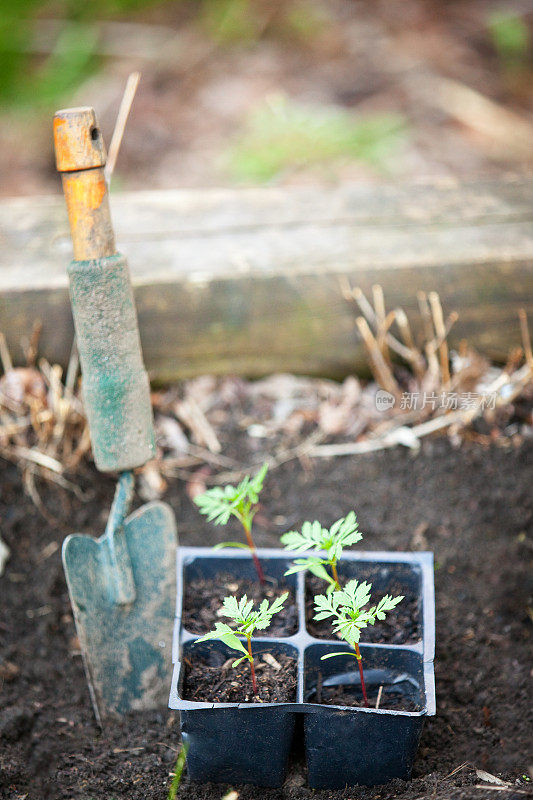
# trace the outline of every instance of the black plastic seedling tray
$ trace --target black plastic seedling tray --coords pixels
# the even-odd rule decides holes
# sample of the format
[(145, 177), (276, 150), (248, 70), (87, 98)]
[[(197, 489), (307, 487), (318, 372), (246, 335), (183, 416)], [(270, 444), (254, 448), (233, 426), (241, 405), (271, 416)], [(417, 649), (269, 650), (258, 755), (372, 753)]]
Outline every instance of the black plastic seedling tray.
[[(230, 783), (247, 783), (274, 787), (282, 785), (295, 728), (296, 714), (303, 714), (309, 785), (314, 788), (339, 788), (354, 784), (375, 785), (396, 778), (409, 779), (425, 717), (435, 714), (434, 660), (435, 632), (433, 553), (343, 552), (342, 575), (346, 578), (364, 576), (369, 567), (373, 568), (373, 589), (377, 596), (392, 580), (417, 597), (420, 613), (420, 640), (409, 644), (365, 644), (363, 631), (361, 647), (367, 687), (393, 684), (396, 691), (417, 703), (419, 711), (405, 711), (321, 704), (312, 701), (316, 691), (318, 672), (322, 674), (322, 688), (339, 683), (357, 688), (360, 682), (355, 660), (349, 655), (321, 661), (321, 656), (328, 652), (349, 651), (349, 647), (336, 639), (318, 639), (307, 632), (305, 615), (305, 573), (299, 573), (283, 579), (294, 588), (298, 610), (298, 631), (287, 637), (254, 636), (254, 653), (291, 654), (297, 661), (297, 687), (294, 702), (276, 703), (221, 703), (188, 701), (182, 697), (184, 673), (181, 661), (184, 656), (203, 655), (216, 649), (228, 657), (233, 654), (218, 640), (194, 644), (199, 635), (186, 630), (181, 622), (182, 601), (186, 583), (199, 578), (210, 579), (221, 573), (234, 573), (237, 578), (256, 578), (250, 554), (217, 552), (202, 548), (183, 547), (178, 549), (177, 608), (173, 647), (174, 668), (169, 704), (170, 708), (180, 710), (182, 739), (187, 747), (187, 766), (191, 780)], [(266, 575), (280, 580), (295, 554), (275, 549), (263, 549), (257, 551)]]

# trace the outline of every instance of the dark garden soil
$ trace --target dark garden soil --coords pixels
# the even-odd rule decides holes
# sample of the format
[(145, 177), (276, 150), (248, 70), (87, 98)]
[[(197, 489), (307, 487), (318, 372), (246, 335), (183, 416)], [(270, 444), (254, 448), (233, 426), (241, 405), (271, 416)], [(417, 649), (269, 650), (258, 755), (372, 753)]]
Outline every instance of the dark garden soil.
[[(454, 450), (446, 439), (426, 440), (417, 457), (401, 448), (364, 457), (287, 463), (268, 475), (255, 535), (258, 546), (277, 546), (280, 534), (310, 518), (329, 524), (352, 508), (356, 509), (367, 549), (409, 550), (416, 546), (434, 551), (436, 564), (437, 642), (436, 662), (437, 716), (426, 721), (411, 782), (394, 781), (384, 786), (331, 792), (308, 790), (301, 751), (293, 754), (286, 783), (280, 790), (237, 786), (238, 800), (378, 800), (431, 798), (435, 800), (520, 800), (530, 791), (522, 777), (533, 762), (531, 750), (531, 600), (532, 518), (533, 442), (509, 443), (507, 448), (467, 443)], [(70, 531), (102, 533), (115, 483), (87, 468), (81, 486), (93, 496), (85, 503), (55, 485), (37, 485), (51, 518), (46, 522), (24, 493), (18, 469), (2, 460), (0, 478), (0, 533), (12, 552), (0, 581), (0, 797), (65, 800), (166, 800), (179, 742), (179, 717), (168, 710), (132, 714), (100, 731), (94, 722), (60, 560), (60, 544)], [(210, 546), (220, 533), (199, 516), (181, 481), (170, 484), (166, 497), (176, 512), (181, 544)], [(178, 796), (190, 800), (220, 800), (229, 787), (189, 784), (185, 775)], [(486, 782), (474, 769), (495, 773), (514, 785), (510, 792), (475, 788)]]
[(189, 632), (201, 634), (211, 631), (216, 621), (222, 620), (231, 626), (231, 620), (218, 614), (225, 596), (230, 594), (242, 597), (245, 593), (256, 605), (266, 598), (271, 602), (286, 591), (290, 592), (282, 610), (272, 618), (269, 628), (261, 633), (262, 636), (288, 636), (296, 632), (298, 625), (297, 609), (293, 592), (286, 585), (266, 576), (266, 584), (263, 588), (255, 581), (240, 579), (228, 573), (216, 575), (213, 580), (197, 579), (187, 584), (183, 605), (183, 625)]
[(257, 677), (258, 695), (254, 695), (252, 683), (250, 665), (244, 662), (235, 669), (230, 668), (233, 658), (227, 660), (219, 653), (212, 653), (209, 662), (201, 658), (183, 657), (186, 666), (183, 690), (183, 698), (190, 701), (235, 702), (296, 702), (297, 663), (295, 659), (282, 654), (270, 655), (272, 659), (271, 663), (265, 660), (264, 655), (258, 655), (253, 659)]
[[(375, 708), (379, 698), (379, 708), (389, 710), (399, 710), (413, 712), (418, 711), (419, 707), (414, 701), (390, 687), (384, 687), (380, 697), (378, 686), (367, 689), (367, 697), (369, 706)], [(332, 687), (323, 687), (318, 698), (316, 694), (308, 699), (312, 702), (319, 702), (323, 704), (358, 707), (364, 706), (362, 693), (353, 687), (340, 685)]]
[[(374, 626), (369, 626), (361, 631), (361, 642), (371, 643), (404, 644), (416, 642), (421, 638), (420, 615), (418, 600), (405, 586), (395, 581), (382, 592), (377, 592), (372, 595), (372, 603), (379, 601), (386, 593), (393, 596), (404, 595), (403, 599), (395, 609), (388, 613), (384, 621), (377, 620)], [(318, 594), (324, 594), (324, 582), (315, 576), (306, 576), (306, 626), (309, 633), (318, 638), (327, 639), (337, 638), (332, 634), (330, 620), (314, 621), (314, 596)], [(372, 582), (372, 575), (364, 573), (357, 579)], [(345, 582), (339, 573), (339, 581), (342, 587)]]

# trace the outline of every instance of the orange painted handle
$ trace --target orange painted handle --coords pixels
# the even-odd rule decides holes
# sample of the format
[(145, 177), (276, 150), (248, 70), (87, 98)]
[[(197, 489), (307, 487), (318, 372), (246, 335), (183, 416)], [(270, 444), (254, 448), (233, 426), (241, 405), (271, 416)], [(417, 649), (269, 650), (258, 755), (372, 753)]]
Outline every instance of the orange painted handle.
[(53, 127), (57, 169), (61, 173), (73, 244), (75, 261), (83, 261), (110, 256), (116, 253), (115, 242), (110, 213), (107, 188), (104, 175), (104, 168), (106, 161), (106, 151), (94, 109), (87, 107), (59, 110), (54, 116)]

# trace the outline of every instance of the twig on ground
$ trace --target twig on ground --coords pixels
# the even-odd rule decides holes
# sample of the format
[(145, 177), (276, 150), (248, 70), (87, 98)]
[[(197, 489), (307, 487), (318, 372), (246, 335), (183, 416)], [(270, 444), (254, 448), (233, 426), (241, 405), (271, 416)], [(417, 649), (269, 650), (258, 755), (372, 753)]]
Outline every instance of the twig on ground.
[(199, 406), (192, 398), (175, 403), (174, 409), (176, 416), (189, 428), (200, 445), (204, 445), (213, 453), (219, 454), (222, 448), (214, 430)]
[[(471, 408), (454, 410), (448, 414), (435, 417), (427, 421), (409, 428), (402, 426), (373, 439), (369, 438), (360, 442), (350, 442), (317, 446), (307, 453), (311, 457), (329, 457), (359, 454), (390, 448), (398, 444), (405, 444), (416, 447), (416, 442), (425, 436), (453, 425), (462, 428), (469, 424), (484, 411), (484, 401), (481, 397)], [(496, 407), (508, 404), (514, 399), (533, 378), (533, 366), (526, 364), (510, 376), (504, 368), (496, 379), (486, 388), (485, 395), (498, 393), (495, 402)], [(509, 387), (509, 392), (501, 393), (502, 387)], [(401, 441), (402, 436), (406, 436), (406, 441)]]
[[(254, 473), (266, 462), (270, 472), (283, 464), (311, 453), (314, 447), (325, 438), (325, 434), (319, 430), (315, 430), (305, 439), (293, 448), (281, 450), (274, 456), (265, 455), (258, 461), (231, 471), (222, 472), (212, 476), (202, 476), (203, 482), (207, 485), (216, 485), (235, 482), (241, 480), (245, 475)], [(196, 473), (184, 470), (171, 468), (171, 472), (167, 473), (164, 467), (165, 460), (162, 461), (164, 474), (169, 474), (187, 481), (194, 479)]]
[(58, 522), (56, 518), (49, 512), (43, 503), (35, 485), (35, 466), (32, 464), (28, 464), (22, 472), (23, 485), (26, 492), (38, 510), (49, 524), (56, 527)]
[(14, 446), (9, 449), (0, 446), (0, 454), (9, 460), (20, 460), (30, 462), (38, 465), (58, 474), (62, 474), (63, 470), (63, 466), (58, 460), (47, 455), (36, 449), (30, 449), (26, 447), (18, 446)]

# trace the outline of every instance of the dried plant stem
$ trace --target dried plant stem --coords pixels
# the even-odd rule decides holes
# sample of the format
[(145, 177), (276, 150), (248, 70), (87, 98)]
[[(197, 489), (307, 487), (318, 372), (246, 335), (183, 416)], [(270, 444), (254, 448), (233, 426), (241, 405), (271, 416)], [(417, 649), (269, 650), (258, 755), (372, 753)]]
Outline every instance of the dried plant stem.
[(391, 365), (390, 353), (386, 343), (389, 330), (395, 320), (395, 311), (391, 311), (386, 316), (382, 325), (378, 328), (377, 340), (380, 350), (383, 354), (384, 358), (389, 365)]
[[(377, 319), (374, 310), (362, 291), (359, 287), (352, 289), (344, 275), (339, 281), (343, 297), (348, 300), (357, 302), (362, 313), (369, 324), (373, 326), (376, 331), (377, 328)], [(386, 335), (386, 343), (396, 354), (408, 361), (414, 357), (411, 351), (400, 342), (389, 332)]]
[(14, 446), (9, 449), (4, 447), (0, 447), (0, 454), (9, 460), (19, 460), (31, 462), (59, 474), (63, 474), (63, 466), (58, 460), (36, 449), (31, 449), (21, 446)]
[(428, 363), (428, 371), (432, 381), (436, 383), (438, 381), (439, 369), (438, 360), (436, 356), (435, 349), (430, 347), (428, 344), (434, 340), (434, 333), (432, 323), (432, 319), (427, 297), (425, 292), (421, 291), (416, 293), (424, 329), (424, 337), (427, 343), (425, 347), (426, 356)]
[(25, 348), (26, 365), (29, 367), (33, 367), (35, 365), (39, 341), (42, 330), (42, 324), (41, 320), (36, 320), (33, 325), (32, 333), (28, 342)]
[(4, 425), (0, 426), (0, 436), (12, 436), (17, 433), (27, 430), (32, 424), (41, 424), (53, 420), (53, 412), (48, 409), (39, 411), (35, 414), (34, 418), (30, 417), (25, 417), (21, 418), (16, 421), (7, 421)]
[[(482, 398), (470, 409), (461, 409), (435, 417), (411, 428), (401, 426), (379, 437), (359, 442), (349, 442), (336, 444), (316, 446), (307, 454), (311, 457), (331, 457), (361, 454), (393, 447), (402, 442), (398, 435), (402, 430), (409, 433), (410, 438), (413, 442), (439, 430), (456, 425), (461, 428), (472, 422), (482, 412), (483, 404)], [(510, 390), (505, 396), (499, 395), (496, 399), (496, 407), (510, 403), (522, 391), (525, 386), (533, 380), (533, 365), (526, 364), (510, 376), (507, 370), (503, 369), (496, 379), (485, 388), (485, 395), (499, 392), (503, 386), (511, 386)]]
[(414, 340), (407, 316), (402, 308), (395, 309), (395, 319), (405, 344), (409, 350), (411, 354), (408, 360), (411, 364), (414, 372), (420, 383), (424, 375), (425, 369), (424, 359), (416, 346)]
[(437, 292), (429, 292), (429, 299), (435, 330), (437, 337), (440, 341), (439, 348), (441, 374), (442, 382), (445, 387), (449, 385), (450, 380), (449, 363), (449, 357), (448, 348), (446, 340), (446, 332), (441, 304), (439, 296)]
[(1, 360), (4, 372), (6, 374), (13, 369), (13, 365), (11, 357), (4, 334), (0, 331), (0, 360)]
[(386, 314), (383, 289), (380, 284), (375, 284), (372, 288), (373, 301), (375, 313), (377, 321), (377, 339), (379, 347), (384, 359), (390, 363), (390, 357), (388, 348), (385, 340), (387, 329), (393, 321), (386, 327)]
[(36, 468), (34, 464), (28, 464), (24, 469), (22, 474), (24, 489), (38, 510), (50, 526), (57, 527), (58, 522), (56, 518), (52, 516), (43, 503), (35, 484), (35, 470)]
[(390, 368), (384, 359), (382, 354), (366, 320), (362, 317), (358, 317), (355, 321), (368, 352), (370, 363), (374, 376), (379, 385), (395, 396), (399, 396), (399, 389)]
[(90, 433), (87, 423), (85, 423), (84, 429), (76, 447), (68, 462), (68, 466), (69, 470), (74, 470), (78, 465), (85, 454), (89, 451), (91, 446)]
[(525, 309), (521, 308), (518, 312), (524, 353), (527, 364), (533, 365), (533, 355), (530, 336), (529, 332), (527, 315)]
[(74, 339), (72, 344), (66, 376), (64, 395), (70, 398), (73, 396), (77, 376), (79, 368), (79, 357), (76, 339)]
[(198, 403), (190, 398), (175, 404), (174, 411), (179, 420), (185, 424), (192, 432), (199, 444), (204, 445), (213, 453), (217, 454), (221, 452), (222, 448), (214, 430), (201, 409)]

